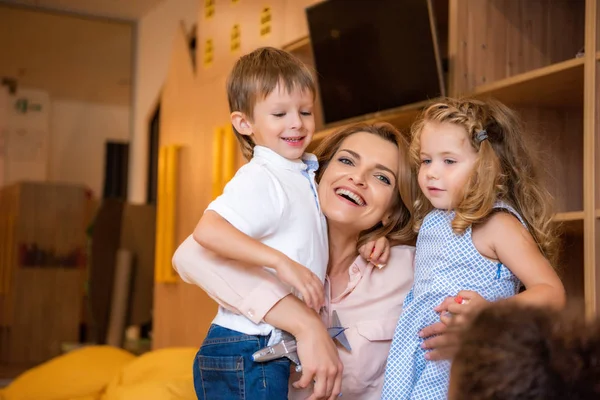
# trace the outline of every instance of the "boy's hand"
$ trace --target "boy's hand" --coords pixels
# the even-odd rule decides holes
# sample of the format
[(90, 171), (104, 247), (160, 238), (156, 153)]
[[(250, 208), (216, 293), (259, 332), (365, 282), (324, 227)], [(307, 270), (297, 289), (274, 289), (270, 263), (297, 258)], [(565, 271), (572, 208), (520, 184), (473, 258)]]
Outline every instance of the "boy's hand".
[(385, 237), (381, 237), (376, 240), (368, 242), (360, 247), (359, 252), (362, 257), (368, 261), (372, 263), (379, 268), (384, 267), (387, 263), (389, 259), (390, 251), (390, 245), (389, 240)]
[(311, 308), (318, 312), (324, 305), (324, 286), (320, 279), (309, 269), (287, 257), (285, 257), (274, 267), (280, 280), (296, 289), (300, 294), (304, 302)]

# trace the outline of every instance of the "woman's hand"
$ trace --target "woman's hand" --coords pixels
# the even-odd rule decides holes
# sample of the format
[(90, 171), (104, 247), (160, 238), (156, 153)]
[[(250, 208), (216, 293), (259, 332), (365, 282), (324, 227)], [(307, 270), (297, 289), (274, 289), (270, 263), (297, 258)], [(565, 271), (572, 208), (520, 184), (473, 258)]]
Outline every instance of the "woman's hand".
[(341, 384), (343, 368), (337, 349), (326, 328), (317, 313), (310, 309), (296, 297), (292, 295), (288, 295), (277, 303), (265, 316), (265, 322), (288, 332), (296, 338), (297, 344), (297, 351), (302, 367), (302, 376), (298, 381), (293, 383), (294, 388), (305, 388), (314, 383), (313, 394), (308, 400), (336, 399), (341, 390)]
[(293, 383), (293, 388), (305, 388), (314, 383), (313, 393), (307, 400), (329, 399), (330, 400), (336, 399), (341, 391), (341, 386), (343, 367), (336, 346), (323, 325), (312, 328), (308, 328), (300, 332), (296, 335), (298, 356), (301, 362), (302, 368), (302, 376), (298, 381)]

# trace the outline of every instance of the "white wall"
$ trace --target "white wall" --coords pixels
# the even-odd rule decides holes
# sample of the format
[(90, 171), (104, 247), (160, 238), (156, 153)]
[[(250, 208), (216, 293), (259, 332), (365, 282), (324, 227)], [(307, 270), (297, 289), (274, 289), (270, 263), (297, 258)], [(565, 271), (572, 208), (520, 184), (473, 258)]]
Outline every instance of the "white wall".
[(186, 29), (190, 30), (197, 19), (201, 0), (165, 0), (138, 21), (136, 33), (136, 50), (134, 58), (134, 68), (135, 72), (133, 94), (132, 134), (130, 148), (128, 198), (131, 203), (144, 203), (146, 199), (147, 177), (147, 152), (148, 124), (159, 98), (161, 88), (166, 78), (170, 60), (174, 36), (181, 22), (185, 23)]
[(22, 181), (46, 181), (48, 174), (49, 130), (50, 105), (51, 101), (47, 92), (43, 90), (19, 88), (16, 94), (10, 94), (3, 87), (0, 105), (2, 109), (0, 113), (0, 147), (1, 169), (0, 186)]
[(130, 107), (63, 100), (52, 100), (50, 127), (51, 138), (50, 142), (49, 181), (65, 182), (86, 185), (93, 191), (93, 195), (99, 199), (102, 195), (104, 176), (105, 144), (108, 140), (115, 141), (128, 142), (130, 138)]

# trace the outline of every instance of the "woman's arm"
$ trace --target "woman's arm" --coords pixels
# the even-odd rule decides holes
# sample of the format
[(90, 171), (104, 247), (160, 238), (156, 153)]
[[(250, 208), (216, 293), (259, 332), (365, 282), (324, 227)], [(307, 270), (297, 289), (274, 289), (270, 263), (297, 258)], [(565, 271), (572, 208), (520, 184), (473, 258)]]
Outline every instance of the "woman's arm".
[(295, 336), (298, 344), (298, 353), (303, 369), (301, 380), (294, 384), (298, 387), (306, 387), (315, 379), (314, 393), (310, 400), (334, 398), (340, 391), (342, 371), (343, 369), (336, 348), (319, 316), (294, 296), (288, 296), (290, 292), (289, 288), (280, 282), (276, 276), (262, 268), (257, 268), (234, 262), (223, 263), (220, 257), (202, 247), (190, 236), (179, 246), (173, 257), (173, 266), (184, 281), (201, 287), (207, 294), (224, 307), (242, 314), (255, 323), (266, 322)]
[(238, 312), (257, 324), (263, 320), (265, 315), (274, 305), (291, 292), (290, 288), (283, 284), (275, 275), (262, 268), (257, 268), (231, 260), (224, 262), (223, 258), (199, 245), (190, 234), (181, 244), (174, 253), (172, 261), (174, 267), (184, 282), (197, 285), (219, 304), (232, 311)]

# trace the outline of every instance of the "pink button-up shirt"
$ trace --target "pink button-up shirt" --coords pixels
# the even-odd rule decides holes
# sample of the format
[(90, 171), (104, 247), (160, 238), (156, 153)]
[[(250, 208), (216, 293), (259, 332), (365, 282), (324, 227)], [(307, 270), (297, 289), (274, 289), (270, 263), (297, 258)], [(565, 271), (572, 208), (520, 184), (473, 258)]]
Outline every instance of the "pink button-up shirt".
[[(350, 278), (347, 288), (340, 296), (328, 300), (327, 311), (331, 314), (335, 309), (342, 325), (348, 328), (345, 332), (352, 349), (350, 353), (341, 346), (337, 347), (344, 366), (342, 386), (343, 400), (371, 400), (380, 399), (388, 353), (398, 319), (402, 310), (402, 303), (413, 282), (413, 275), (414, 246), (396, 246), (392, 249), (388, 264), (380, 270), (359, 256), (349, 269)], [(302, 392), (290, 387), (289, 399), (297, 400), (307, 398), (310, 392)], [(292, 383), (300, 378), (299, 374), (292, 377)]]
[[(343, 400), (368, 400), (380, 398), (388, 352), (398, 319), (402, 310), (402, 303), (413, 282), (414, 246), (394, 246), (387, 266), (379, 270), (359, 256), (349, 268), (350, 279), (346, 290), (335, 299), (328, 298), (328, 313), (336, 310), (343, 326), (348, 328), (345, 332), (352, 349), (349, 353), (343, 347), (338, 346), (340, 357), (344, 365), (342, 386)], [(205, 252), (190, 236), (177, 250), (173, 258), (175, 268), (186, 282), (197, 284), (221, 305), (244, 315), (255, 323), (260, 322), (273, 305), (288, 294), (289, 290), (270, 273), (260, 268), (225, 268), (207, 259)], [(305, 399), (311, 393), (299, 391), (290, 386), (289, 400)], [(300, 376), (293, 376), (291, 382), (296, 381)]]

